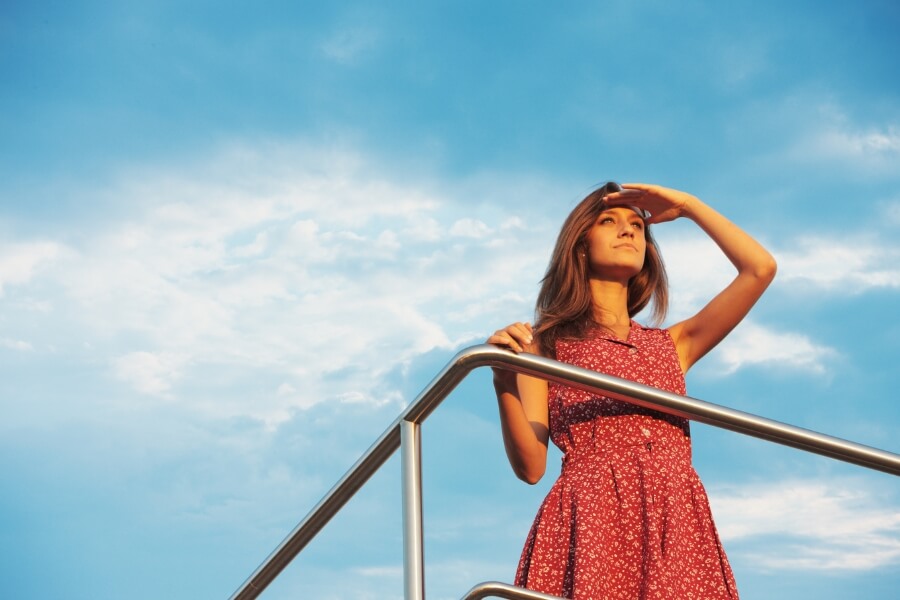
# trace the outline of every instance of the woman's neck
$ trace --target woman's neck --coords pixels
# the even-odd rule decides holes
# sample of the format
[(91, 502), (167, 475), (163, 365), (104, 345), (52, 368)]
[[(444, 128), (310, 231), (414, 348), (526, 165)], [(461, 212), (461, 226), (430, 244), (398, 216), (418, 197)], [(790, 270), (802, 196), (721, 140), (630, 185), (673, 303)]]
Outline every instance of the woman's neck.
[(628, 287), (620, 282), (591, 279), (591, 288), (594, 304), (594, 320), (602, 327), (612, 332), (622, 339), (626, 338), (630, 329), (631, 320), (628, 311)]

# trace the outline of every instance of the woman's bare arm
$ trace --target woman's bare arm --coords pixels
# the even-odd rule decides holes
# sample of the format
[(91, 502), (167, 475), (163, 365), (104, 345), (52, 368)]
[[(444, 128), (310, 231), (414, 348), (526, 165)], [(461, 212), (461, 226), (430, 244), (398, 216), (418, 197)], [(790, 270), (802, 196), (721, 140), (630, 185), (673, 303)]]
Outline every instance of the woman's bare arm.
[[(545, 471), (549, 435), (548, 386), (544, 380), (502, 369), (494, 368), (494, 385), (497, 396), (504, 444), (509, 461), (516, 475), (524, 481), (533, 484), (540, 480)], [(534, 342), (530, 323), (516, 323), (494, 333), (486, 342), (502, 347), (509, 348), (515, 352), (526, 352), (537, 353), (537, 346)]]
[(738, 271), (734, 280), (720, 292), (694, 316), (672, 326), (669, 330), (675, 343), (684, 373), (716, 345), (744, 318), (772, 281), (776, 272), (776, 261), (766, 249), (740, 228), (718, 212), (692, 195), (672, 189), (642, 184), (626, 184), (624, 192), (617, 195), (616, 203), (633, 204), (650, 211), (651, 216), (646, 220), (649, 224), (667, 221), (680, 217), (691, 219), (714, 241)]

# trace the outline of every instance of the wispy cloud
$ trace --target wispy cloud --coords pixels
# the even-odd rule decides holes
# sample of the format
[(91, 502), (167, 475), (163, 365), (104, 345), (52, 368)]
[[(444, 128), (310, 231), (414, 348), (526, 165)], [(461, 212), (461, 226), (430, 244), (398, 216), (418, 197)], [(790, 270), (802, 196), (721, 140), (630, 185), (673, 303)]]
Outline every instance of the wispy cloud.
[(40, 268), (53, 261), (65, 253), (65, 247), (58, 243), (50, 241), (29, 241), (20, 243), (14, 243), (0, 246), (0, 297), (3, 297), (5, 288), (14, 285), (20, 285), (29, 281)]
[[(873, 287), (900, 285), (900, 271), (894, 267), (892, 257), (899, 251), (889, 248), (842, 246), (824, 239), (809, 239), (799, 242), (800, 249), (792, 251), (773, 250), (779, 262), (779, 272), (775, 285), (784, 290), (804, 289), (811, 285), (818, 289), (824, 288), (842, 295), (858, 293)], [(773, 327), (755, 320), (751, 316), (743, 321), (716, 349), (710, 358), (723, 366), (719, 371), (722, 375), (732, 374), (741, 368), (764, 365), (821, 375), (827, 371), (828, 362), (838, 357), (837, 350), (815, 341), (806, 334)], [(698, 234), (666, 238), (663, 233), (662, 245), (672, 287), (673, 320), (680, 320), (694, 314), (728, 284), (737, 273), (711, 240)]]
[[(778, 273), (774, 286), (789, 293), (813, 290), (817, 293), (824, 291), (839, 297), (850, 296), (881, 288), (900, 289), (900, 246), (892, 238), (894, 232), (879, 225), (873, 225), (874, 230), (847, 229), (838, 236), (807, 234), (785, 245), (769, 246), (778, 263)], [(662, 247), (672, 287), (672, 303), (678, 312), (672, 316), (682, 318), (696, 311), (735, 276), (735, 271), (711, 240), (698, 234), (668, 238), (662, 233)], [(885, 210), (888, 223), (893, 223), (899, 210), (891, 203)]]
[(838, 160), (851, 160), (874, 167), (896, 167), (900, 162), (900, 127), (889, 125), (883, 128), (875, 128), (859, 131), (848, 129), (835, 128), (826, 130), (809, 140), (809, 146), (808, 151), (815, 157)]
[(450, 233), (455, 236), (462, 237), (483, 238), (491, 234), (491, 228), (481, 221), (476, 219), (469, 218), (465, 218), (457, 221), (451, 226)]
[(715, 351), (715, 359), (723, 365), (722, 375), (728, 375), (746, 366), (763, 366), (822, 374), (827, 372), (828, 361), (839, 357), (838, 352), (830, 347), (815, 343), (808, 336), (797, 333), (777, 331), (761, 326), (748, 319), (738, 326)]
[(4, 338), (0, 338), (0, 346), (10, 349), (18, 351), (33, 351), (33, 346), (29, 342), (21, 340), (16, 339)]
[(670, 283), (670, 302), (673, 308), (672, 319), (679, 320), (695, 314), (700, 309), (732, 280), (736, 274), (733, 267), (709, 238), (697, 232), (689, 234), (671, 234), (664, 228), (655, 230), (662, 251)]
[[(263, 160), (258, 149), (234, 148), (207, 164), (193, 165), (189, 176), (182, 170), (133, 173), (116, 189), (95, 192), (115, 195), (136, 210), (126, 218), (93, 225), (92, 235), (74, 240), (24, 243), (6, 252), (2, 279), (22, 289), (30, 282), (52, 297), (51, 308), (39, 318), (60, 321), (95, 349), (95, 360), (109, 365), (113, 374), (142, 394), (171, 399), (179, 396), (180, 385), (201, 385), (200, 372), (213, 365), (234, 377), (261, 377), (273, 383), (265, 400), (251, 404), (222, 397), (210, 409), (221, 415), (249, 414), (272, 422), (287, 419), (291, 411), (327, 401), (381, 403), (402, 401), (384, 378), (411, 358), (436, 348), (452, 348), (482, 329), (481, 335), (499, 325), (493, 319), (519, 318), (545, 259), (543, 249), (524, 246), (517, 239), (528, 230), (522, 221), (500, 211), (487, 218), (472, 218), (450, 193), (435, 193), (426, 182), (399, 184), (383, 176), (359, 154), (294, 147), (274, 147)], [(53, 343), (53, 328), (45, 330), (47, 344)]]
[(799, 285), (829, 290), (844, 295), (853, 295), (877, 288), (900, 288), (900, 247), (893, 242), (871, 242), (872, 235), (856, 231), (848, 231), (838, 239), (819, 237), (806, 237), (799, 240), (795, 248), (778, 252), (779, 270), (779, 282), (793, 286)]
[(788, 158), (798, 164), (819, 164), (840, 165), (844, 171), (849, 167), (863, 173), (893, 176), (900, 165), (900, 124), (890, 120), (881, 122), (863, 121), (868, 115), (854, 116), (838, 102), (819, 91), (815, 97), (803, 93), (791, 99), (790, 105), (804, 127), (794, 136), (792, 146), (785, 151)]
[(170, 353), (155, 353), (139, 351), (130, 353), (112, 360), (114, 370), (117, 376), (133, 385), (138, 391), (147, 394), (169, 397), (173, 382), (179, 377), (180, 373), (186, 362), (184, 358)]
[[(757, 567), (768, 570), (839, 570), (862, 571), (900, 564), (900, 509), (884, 491), (854, 479), (792, 480), (711, 490), (718, 528), (727, 547), (732, 542)], [(751, 541), (766, 545), (764, 551), (754, 551)]]

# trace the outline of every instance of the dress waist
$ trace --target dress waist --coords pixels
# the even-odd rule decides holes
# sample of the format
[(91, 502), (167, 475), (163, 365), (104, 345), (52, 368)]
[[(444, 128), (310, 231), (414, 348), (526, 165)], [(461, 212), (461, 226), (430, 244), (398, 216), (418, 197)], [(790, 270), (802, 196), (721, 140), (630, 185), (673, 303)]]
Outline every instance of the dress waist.
[(680, 425), (672, 422), (639, 415), (628, 415), (615, 417), (599, 418), (590, 423), (583, 423), (569, 432), (569, 438), (564, 445), (563, 467), (587, 459), (607, 459), (629, 453), (664, 455), (673, 460), (691, 460), (691, 443), (687, 421)]

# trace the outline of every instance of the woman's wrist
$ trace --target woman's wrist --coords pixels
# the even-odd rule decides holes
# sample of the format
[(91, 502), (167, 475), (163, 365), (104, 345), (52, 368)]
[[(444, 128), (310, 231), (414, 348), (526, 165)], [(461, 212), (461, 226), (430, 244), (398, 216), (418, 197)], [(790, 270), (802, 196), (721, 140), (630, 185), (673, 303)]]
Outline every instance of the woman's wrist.
[(695, 221), (697, 221), (698, 213), (705, 205), (699, 198), (690, 194), (685, 194), (685, 198), (680, 211), (682, 217)]
[(498, 399), (501, 394), (508, 393), (516, 394), (518, 390), (516, 375), (516, 373), (508, 370), (497, 368), (493, 368), (493, 384), (498, 397)]

